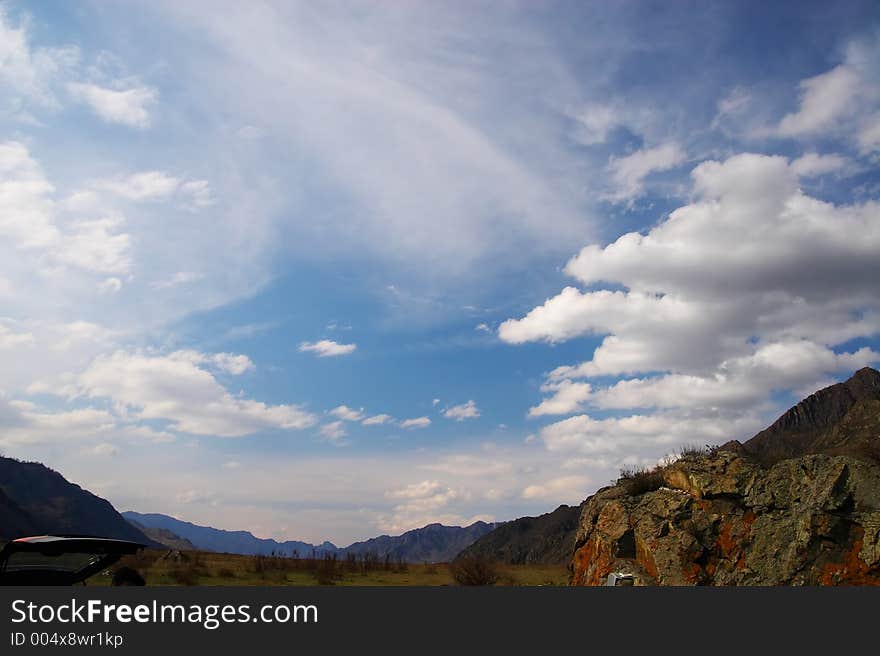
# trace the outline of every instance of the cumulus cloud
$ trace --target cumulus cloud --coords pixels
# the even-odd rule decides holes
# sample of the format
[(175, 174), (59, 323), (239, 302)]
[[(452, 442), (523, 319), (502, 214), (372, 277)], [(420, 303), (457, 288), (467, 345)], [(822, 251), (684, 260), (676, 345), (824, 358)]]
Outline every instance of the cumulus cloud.
[(801, 92), (800, 107), (796, 112), (786, 115), (779, 124), (779, 133), (784, 136), (797, 136), (815, 132), (827, 128), (835, 119), (852, 110), (852, 102), (859, 90), (860, 83), (858, 74), (849, 66), (842, 64), (827, 72), (805, 80), (800, 83)]
[(547, 415), (554, 415), (569, 414), (581, 410), (586, 401), (590, 399), (592, 392), (592, 387), (589, 383), (575, 382), (568, 380), (548, 383), (542, 386), (542, 391), (547, 392), (552, 391), (554, 395), (542, 401), (538, 406), (530, 408), (529, 417), (535, 417)]
[(545, 500), (549, 503), (566, 503), (579, 504), (585, 496), (589, 481), (586, 476), (565, 476), (549, 480), (540, 484), (533, 484), (523, 488), (522, 497), (526, 499), (538, 499)]
[(802, 80), (799, 85), (800, 96), (797, 110), (784, 116), (776, 127), (776, 132), (779, 136), (803, 139), (842, 135), (853, 139), (862, 155), (874, 152), (880, 145), (880, 85), (877, 74), (877, 59), (880, 52), (880, 42), (876, 38), (856, 40), (848, 44), (843, 62), (831, 69), (818, 75)]
[(104, 437), (105, 439), (115, 432), (118, 420), (106, 410), (91, 408), (80, 408), (62, 411), (51, 411), (41, 408), (29, 401), (7, 400), (0, 395), (0, 444), (9, 445), (52, 443), (89, 440)]
[(73, 98), (85, 103), (105, 122), (119, 124), (140, 129), (147, 129), (151, 124), (150, 109), (157, 101), (158, 93), (155, 89), (145, 86), (134, 87), (122, 90), (118, 90), (102, 87), (96, 84), (79, 82), (71, 82), (66, 87)]
[(401, 428), (408, 429), (419, 429), (426, 428), (432, 424), (431, 419), (425, 416), (407, 419), (400, 422)]
[(644, 179), (652, 173), (672, 169), (684, 162), (686, 158), (685, 152), (678, 143), (671, 142), (656, 147), (643, 149), (626, 156), (612, 159), (608, 167), (614, 187), (608, 198), (614, 201), (631, 201), (643, 193)]
[[(875, 202), (838, 206), (808, 196), (797, 187), (798, 167), (781, 157), (745, 154), (720, 162), (703, 162), (692, 171), (694, 200), (645, 233), (627, 233), (608, 246), (589, 245), (569, 261), (564, 271), (586, 286), (616, 283), (623, 290), (567, 288), (521, 318), (502, 322), (498, 335), (510, 344), (534, 341), (560, 342), (588, 334), (603, 337), (590, 360), (552, 370), (542, 391), (552, 392), (531, 414), (571, 413), (590, 407), (619, 410), (649, 408), (653, 414), (597, 421), (587, 416), (541, 431), (546, 443), (557, 445), (576, 438), (590, 444), (613, 445), (615, 430), (650, 425), (658, 434), (671, 435), (665, 427), (674, 425), (680, 442), (687, 441), (687, 420), (703, 435), (727, 441), (753, 425), (739, 423), (747, 408), (776, 391), (801, 390), (879, 359), (873, 349), (840, 350), (847, 341), (880, 333), (880, 291), (873, 281), (880, 277), (880, 207)], [(607, 386), (573, 381), (618, 375), (628, 378)]]
[(466, 403), (450, 407), (443, 412), (443, 415), (447, 418), (457, 421), (462, 421), (468, 419), (478, 418), (480, 415), (480, 411), (473, 399), (466, 402)]
[(168, 422), (173, 430), (196, 435), (212, 435), (224, 437), (238, 437), (269, 429), (300, 429), (315, 425), (316, 418), (296, 405), (272, 405), (232, 396), (205, 367), (209, 362), (230, 373), (241, 372), (247, 368), (243, 361), (229, 358), (227, 353), (220, 357), (189, 351), (176, 352), (166, 355), (152, 355), (136, 352), (117, 351), (111, 355), (98, 357), (88, 369), (79, 376), (79, 384), (85, 395), (95, 398), (107, 398), (142, 420), (163, 420)]
[(387, 423), (393, 420), (393, 417), (387, 414), (380, 414), (365, 418), (361, 423), (366, 426), (373, 425), (382, 425)]
[(92, 273), (115, 274), (127, 273), (132, 265), (130, 236), (118, 230), (124, 222), (121, 217), (113, 216), (91, 219), (77, 219), (69, 222), (66, 231), (58, 226), (57, 208), (53, 196), (55, 189), (45, 176), (41, 167), (24, 144), (14, 141), (0, 143), (0, 174), (4, 178), (0, 189), (0, 235), (20, 251), (43, 254), (53, 266), (72, 266)]
[(848, 165), (846, 158), (836, 154), (821, 155), (816, 153), (808, 153), (791, 162), (791, 170), (799, 177), (814, 177), (823, 175), (829, 173), (840, 171)]
[(450, 525), (468, 525), (480, 519), (491, 521), (488, 516), (476, 516), (468, 518), (448, 511), (447, 506), (467, 496), (435, 480), (425, 480), (420, 482), (411, 484), (399, 489), (387, 491), (385, 497), (401, 501), (392, 508), (392, 516), (379, 516), (378, 524), (382, 530), (397, 533), (421, 527), (434, 522)]
[(331, 357), (347, 355), (353, 353), (357, 348), (356, 344), (341, 344), (331, 340), (320, 340), (316, 342), (303, 342), (299, 344), (299, 352), (310, 352), (314, 353), (319, 357)]
[(341, 420), (354, 422), (361, 421), (364, 417), (363, 408), (358, 410), (350, 408), (345, 405), (341, 405), (329, 411), (331, 415), (336, 417)]

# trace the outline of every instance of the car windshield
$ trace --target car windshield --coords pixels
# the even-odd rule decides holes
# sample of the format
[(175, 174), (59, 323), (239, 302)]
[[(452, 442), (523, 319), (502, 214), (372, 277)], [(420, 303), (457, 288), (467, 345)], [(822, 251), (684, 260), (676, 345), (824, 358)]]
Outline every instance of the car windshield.
[(4, 572), (17, 572), (29, 570), (57, 571), (71, 573), (78, 572), (106, 557), (102, 554), (79, 552), (43, 553), (36, 551), (21, 551), (10, 554), (3, 568)]

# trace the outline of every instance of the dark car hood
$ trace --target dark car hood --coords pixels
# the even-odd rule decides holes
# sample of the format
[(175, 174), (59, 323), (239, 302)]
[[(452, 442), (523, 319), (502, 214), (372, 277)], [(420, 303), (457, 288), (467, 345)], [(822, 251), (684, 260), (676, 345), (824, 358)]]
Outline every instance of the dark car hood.
[(135, 553), (145, 546), (132, 541), (85, 536), (34, 536), (10, 541), (0, 551), (0, 585), (71, 585), (82, 581), (115, 563), (124, 555)]

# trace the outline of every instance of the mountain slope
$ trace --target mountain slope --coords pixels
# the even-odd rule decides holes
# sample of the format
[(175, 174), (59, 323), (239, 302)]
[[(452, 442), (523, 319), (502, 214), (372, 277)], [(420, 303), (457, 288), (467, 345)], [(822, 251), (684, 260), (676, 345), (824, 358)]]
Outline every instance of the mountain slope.
[(509, 564), (562, 564), (570, 561), (580, 514), (580, 506), (561, 505), (553, 511), (536, 517), (522, 517), (499, 525), (493, 530), (479, 539), (460, 553), (459, 557), (480, 557)]
[(880, 372), (867, 367), (858, 371), (848, 380), (820, 390), (800, 402), (785, 413), (770, 426), (743, 444), (733, 441), (721, 448), (733, 450), (769, 465), (783, 459), (813, 453), (862, 456), (880, 453), (877, 449), (877, 437), (880, 433)]
[(466, 527), (446, 526), (436, 523), (406, 532), (399, 536), (382, 536), (355, 543), (340, 551), (344, 554), (373, 554), (381, 559), (388, 558), (395, 561), (400, 560), (408, 562), (429, 562), (434, 563), (451, 561), (464, 549), (489, 532), (497, 525), (479, 521)]
[(22, 533), (71, 534), (81, 534), (131, 540), (151, 545), (150, 539), (126, 521), (109, 502), (68, 481), (60, 474), (39, 463), (18, 461), (10, 458), (0, 457), (0, 503), (4, 519), (9, 518), (11, 523), (0, 524), (0, 531), (7, 538), (20, 537)]
[(129, 518), (129, 522), (155, 542), (168, 548), (180, 551), (190, 551), (197, 550), (197, 547), (188, 540), (177, 535), (167, 529), (161, 528), (149, 528)]
[(17, 537), (33, 535), (39, 532), (33, 519), (0, 489), (0, 542)]

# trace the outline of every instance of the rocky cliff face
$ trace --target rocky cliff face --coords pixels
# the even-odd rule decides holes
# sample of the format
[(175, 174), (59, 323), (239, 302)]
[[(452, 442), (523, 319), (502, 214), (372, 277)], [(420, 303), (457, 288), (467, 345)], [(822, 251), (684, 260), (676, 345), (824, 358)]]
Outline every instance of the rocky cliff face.
[(602, 585), (610, 572), (632, 573), (641, 584), (684, 585), (880, 585), (880, 373), (866, 367), (849, 380), (817, 392), (788, 411), (772, 425), (745, 443), (731, 442), (712, 452), (687, 456), (670, 465), (602, 489), (584, 502), (571, 563), (573, 585)]
[(603, 489), (586, 501), (576, 539), (572, 568), (573, 585), (601, 585), (610, 572), (622, 571), (634, 574), (641, 584), (684, 585), (795, 585), (880, 584), (880, 465), (846, 456), (813, 455), (782, 461), (768, 470), (730, 452), (720, 451), (713, 455), (684, 458), (662, 472), (665, 485), (657, 490), (631, 497), (623, 484)]

